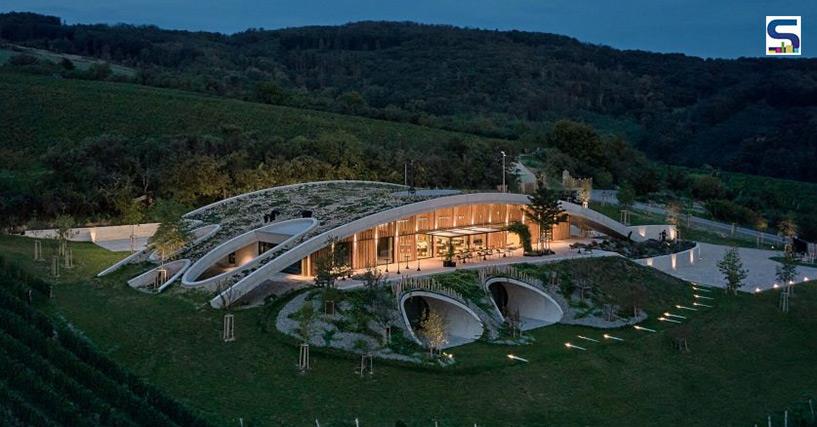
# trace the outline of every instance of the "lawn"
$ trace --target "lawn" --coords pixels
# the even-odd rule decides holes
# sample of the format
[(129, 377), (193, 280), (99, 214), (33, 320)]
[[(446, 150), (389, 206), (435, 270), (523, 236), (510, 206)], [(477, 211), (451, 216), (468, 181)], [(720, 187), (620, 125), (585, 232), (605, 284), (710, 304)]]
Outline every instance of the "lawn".
[[(812, 315), (817, 302), (817, 287), (813, 283), (797, 289), (789, 315), (776, 311), (777, 293), (726, 297), (713, 290), (715, 308), (690, 313), (689, 354), (674, 351), (667, 334), (670, 325), (653, 320), (656, 314), (674, 303), (689, 304), (689, 286), (656, 271), (640, 268), (629, 276), (610, 275), (610, 280), (643, 280), (650, 294), (648, 326), (658, 333), (639, 332), (629, 328), (610, 332), (626, 341), (619, 343), (595, 343), (578, 340), (577, 335), (600, 338), (602, 330), (558, 325), (534, 331), (535, 343), (521, 347), (479, 343), (452, 349), (459, 363), (452, 368), (432, 369), (375, 361), (375, 376), (362, 379), (353, 372), (360, 361), (353, 356), (312, 349), (313, 369), (304, 376), (296, 371), (297, 349), (291, 339), (259, 326), (268, 313), (262, 308), (236, 312), (236, 342), (224, 343), (220, 340), (222, 314), (205, 306), (203, 297), (174, 290), (156, 297), (128, 289), (123, 282), (133, 271), (124, 271), (105, 279), (90, 279), (92, 274), (119, 257), (94, 247), (77, 244), (76, 281), (64, 281), (56, 287), (51, 313), (66, 318), (116, 361), (219, 424), (236, 424), (239, 417), (256, 425), (314, 425), (316, 417), (324, 425), (349, 425), (355, 417), (364, 425), (392, 425), (399, 419), (410, 425), (473, 425), (541, 425), (545, 424), (618, 425), (750, 425), (817, 391), (817, 376), (813, 374), (813, 363), (817, 358), (817, 316)], [(30, 241), (10, 236), (0, 238), (0, 253), (25, 261)], [(508, 360), (510, 352), (530, 360), (528, 364)], [(586, 347), (587, 351), (565, 349), (566, 341)]]

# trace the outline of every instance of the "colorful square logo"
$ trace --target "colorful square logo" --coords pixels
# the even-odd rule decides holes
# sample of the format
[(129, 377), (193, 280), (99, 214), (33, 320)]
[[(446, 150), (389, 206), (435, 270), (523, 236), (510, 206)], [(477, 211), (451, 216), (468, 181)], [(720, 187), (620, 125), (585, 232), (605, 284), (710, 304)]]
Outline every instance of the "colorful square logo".
[(801, 16), (766, 16), (766, 55), (775, 56), (796, 56), (801, 55), (802, 47), (801, 31), (802, 21)]

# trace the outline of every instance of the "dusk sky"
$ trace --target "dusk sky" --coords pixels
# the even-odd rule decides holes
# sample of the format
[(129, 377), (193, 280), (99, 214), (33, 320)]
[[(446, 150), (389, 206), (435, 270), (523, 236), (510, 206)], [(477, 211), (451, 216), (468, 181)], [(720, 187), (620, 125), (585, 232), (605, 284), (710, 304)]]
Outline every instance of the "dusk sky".
[(607, 0), (421, 0), (403, 1), (373, 0), (346, 0), (324, 1), (302, 0), (3, 0), (0, 11), (30, 11), (60, 16), (68, 23), (110, 23), (153, 24), (165, 28), (214, 31), (232, 33), (251, 27), (270, 29), (295, 26), (340, 24), (364, 20), (396, 20), (505, 30), (512, 29), (557, 33), (572, 36), (584, 41), (628, 49), (639, 49), (662, 52), (677, 52), (706, 57), (758, 56), (763, 55), (765, 15), (799, 15), (803, 17), (802, 42), (804, 56), (817, 57), (817, 0), (746, 0), (742, 1), (664, 0), (611, 1)]

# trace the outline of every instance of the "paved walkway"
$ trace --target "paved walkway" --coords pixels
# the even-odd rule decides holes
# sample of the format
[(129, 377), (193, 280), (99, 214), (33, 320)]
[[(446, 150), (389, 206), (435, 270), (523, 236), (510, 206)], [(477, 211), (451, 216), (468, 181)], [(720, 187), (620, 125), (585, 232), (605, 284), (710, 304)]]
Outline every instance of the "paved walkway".
[[(700, 249), (700, 256), (694, 265), (679, 266), (675, 271), (670, 268), (660, 268), (665, 272), (676, 277), (704, 285), (724, 288), (723, 277), (718, 269), (717, 264), (723, 257), (729, 246), (717, 245), (705, 243), (699, 243)], [(773, 289), (776, 279), (776, 267), (781, 264), (769, 258), (775, 256), (782, 256), (782, 252), (768, 250), (745, 248), (738, 248), (744, 267), (748, 272), (745, 286), (739, 290), (746, 292), (754, 292), (758, 290), (766, 290)], [(809, 279), (817, 279), (817, 269), (808, 267), (797, 266), (797, 283)]]

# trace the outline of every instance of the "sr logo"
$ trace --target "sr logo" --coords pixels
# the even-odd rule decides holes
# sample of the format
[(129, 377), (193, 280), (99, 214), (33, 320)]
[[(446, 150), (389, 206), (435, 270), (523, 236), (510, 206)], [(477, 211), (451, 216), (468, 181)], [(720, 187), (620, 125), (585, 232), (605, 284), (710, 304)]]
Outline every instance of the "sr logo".
[(801, 26), (802, 22), (800, 16), (766, 16), (766, 55), (789, 55), (801, 55), (802, 48), (801, 43)]

